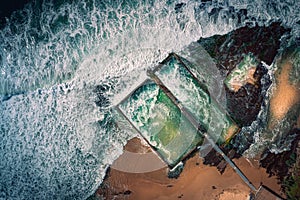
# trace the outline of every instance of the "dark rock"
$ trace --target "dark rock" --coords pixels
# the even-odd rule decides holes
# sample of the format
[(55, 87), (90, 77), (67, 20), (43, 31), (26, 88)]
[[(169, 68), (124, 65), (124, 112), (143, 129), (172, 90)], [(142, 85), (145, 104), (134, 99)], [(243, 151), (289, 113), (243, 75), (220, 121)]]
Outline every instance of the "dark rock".
[(108, 98), (107, 97), (105, 93), (109, 90), (109, 86), (105, 85), (97, 85), (94, 90), (95, 94), (96, 92), (97, 97), (96, 102), (95, 100), (96, 105), (100, 107), (101, 108), (107, 107), (109, 104), (110, 103)]
[(127, 190), (122, 194), (126, 195), (130, 195), (132, 192), (129, 190)]
[[(227, 166), (227, 163), (220, 154), (213, 149), (204, 157), (203, 162), (203, 164), (212, 166), (216, 166), (218, 170), (221, 174), (223, 174)], [(237, 152), (236, 148), (229, 145), (225, 145), (227, 146), (219, 146), (224, 153), (228, 157), (231, 159), (238, 158), (242, 157), (241, 156), (241, 154), (237, 153)]]
[(208, 52), (215, 60), (219, 68), (224, 68), (230, 71), (242, 60), (244, 54), (251, 52), (261, 61), (265, 62), (269, 65), (272, 63), (275, 56), (276, 55), (280, 45), (280, 39), (283, 34), (290, 31), (290, 30), (284, 28), (278, 23), (273, 23), (269, 26), (265, 27), (256, 26), (252, 28), (247, 27), (243, 27), (222, 36), (218, 35), (208, 38), (202, 38), (198, 41)]
[[(261, 64), (259, 64), (254, 74), (254, 78), (257, 80), (255, 85), (248, 83), (242, 87), (236, 92), (234, 92), (226, 88), (227, 107), (228, 111), (232, 118), (236, 121), (239, 126), (247, 126), (251, 124), (256, 118), (261, 108), (262, 103), (264, 98), (264, 93), (266, 89), (270, 86), (271, 82), (269, 77), (267, 74), (267, 69)], [(261, 82), (263, 76), (265, 76), (262, 84), (262, 80)]]
[(227, 164), (228, 163), (224, 160), (223, 160), (218, 164), (217, 168), (220, 173), (223, 174), (226, 168)]
[(177, 3), (175, 6), (175, 12), (177, 13), (182, 12), (183, 7), (187, 4), (185, 3)]
[(298, 143), (300, 140), (300, 129), (294, 128), (296, 129), (291, 130), (289, 134), (292, 134), (296, 136), (292, 143), (291, 148), (289, 151), (285, 151), (281, 153), (277, 154), (271, 153), (267, 150), (263, 153), (262, 160), (260, 160), (260, 165), (266, 169), (270, 176), (276, 175), (282, 183), (284, 179), (288, 174), (290, 166), (291, 168), (291, 164), (289, 161), (294, 153), (297, 152), (296, 150)]
[(217, 166), (223, 159), (221, 155), (217, 153), (213, 148), (204, 158), (203, 160), (203, 164), (213, 166)]
[(229, 151), (227, 156), (231, 159), (232, 159), (238, 156), (236, 156), (236, 151), (233, 149), (232, 149)]

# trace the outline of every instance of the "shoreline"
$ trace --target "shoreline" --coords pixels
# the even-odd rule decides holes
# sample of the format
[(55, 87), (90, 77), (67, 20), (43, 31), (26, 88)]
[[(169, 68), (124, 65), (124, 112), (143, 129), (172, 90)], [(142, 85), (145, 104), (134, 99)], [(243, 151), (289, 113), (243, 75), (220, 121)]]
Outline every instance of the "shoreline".
[[(249, 199), (251, 190), (235, 172), (230, 166), (227, 166), (223, 174), (218, 171), (216, 167), (205, 165), (203, 163), (203, 159), (199, 157), (199, 153), (194, 153), (185, 163), (183, 170), (178, 178), (168, 178), (167, 171), (167, 167), (162, 168), (151, 172), (139, 173), (132, 173), (121, 171), (114, 169), (112, 164), (111, 169), (107, 172), (107, 176), (98, 189), (95, 194), (95, 198), (118, 199), (156, 199), (160, 200), (175, 199), (187, 199), (191, 200), (195, 199), (212, 200), (210, 199), (223, 200), (236, 200)], [(254, 186), (258, 188), (260, 185), (264, 184), (275, 192), (284, 197), (284, 195), (280, 190), (281, 187), (278, 183), (276, 176), (269, 177), (265, 169), (258, 166), (258, 164), (253, 161), (251, 163), (242, 157), (238, 159), (234, 159), (235, 164), (238, 166)], [(134, 138), (129, 140), (124, 149), (125, 151), (132, 150), (136, 153), (141, 151), (145, 152), (145, 145), (144, 147), (138, 139)], [(124, 155), (123, 153), (120, 157)]]
[[(124, 152), (111, 166), (107, 173), (106, 179), (102, 183), (95, 194), (96, 199), (141, 199), (145, 200), (150, 199), (166, 200), (171, 199), (184, 199), (191, 200), (195, 199), (212, 200), (248, 200), (256, 193), (248, 187), (254, 185), (253, 190), (259, 189), (262, 185), (286, 199), (286, 195), (283, 191), (285, 187), (282, 173), (270, 173), (270, 169), (262, 164), (260, 157), (251, 160), (241, 157), (232, 160), (235, 164), (247, 178), (252, 183), (247, 185), (237, 173), (226, 163), (221, 160), (217, 167), (204, 164), (205, 159), (195, 152), (187, 158), (184, 163), (184, 167), (178, 178), (168, 178), (168, 167), (165, 165), (161, 165), (159, 160), (154, 161), (154, 158), (150, 156), (152, 149), (143, 145), (140, 139), (132, 138), (124, 148)], [(268, 112), (270, 119), (264, 128), (269, 130), (274, 128), (274, 123), (282, 121), (295, 104), (299, 103), (299, 92), (298, 87), (290, 82), (290, 74), (293, 68), (293, 64), (285, 60), (280, 62), (274, 60), (279, 66), (274, 75), (276, 84), (272, 92), (269, 104)], [(241, 126), (246, 126), (256, 118), (263, 98), (259, 95), (265, 95), (260, 91), (261, 87), (260, 82), (265, 70), (261, 64), (257, 71), (252, 68), (247, 72), (247, 83), (230, 94), (230, 98), (228, 98), (231, 103), (229, 107), (236, 118), (240, 120)], [(278, 172), (286, 168), (286, 159), (280, 161), (282, 165)], [(212, 165), (216, 165), (216, 160), (212, 159), (208, 163)], [(295, 125), (299, 127), (300, 121), (298, 115)], [(239, 117), (244, 115), (249, 113), (252, 117)], [(152, 165), (159, 167), (152, 169), (146, 168)], [(247, 106), (249, 102), (253, 103), (252, 107)], [(276, 53), (274, 50), (272, 53), (274, 59)], [(254, 103), (252, 102), (260, 100), (260, 103)], [(224, 171), (220, 172), (219, 165)], [(131, 155), (135, 159), (129, 159)], [(255, 107), (256, 112), (252, 112)], [(283, 157), (286, 155), (278, 155)], [(277, 159), (273, 161), (276, 163)]]

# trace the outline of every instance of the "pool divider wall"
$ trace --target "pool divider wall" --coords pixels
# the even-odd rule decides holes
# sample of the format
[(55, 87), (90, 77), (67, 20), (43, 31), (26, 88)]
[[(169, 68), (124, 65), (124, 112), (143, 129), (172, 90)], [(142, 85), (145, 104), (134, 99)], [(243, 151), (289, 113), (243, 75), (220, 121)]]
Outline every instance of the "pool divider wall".
[[(232, 119), (228, 113), (225, 108), (220, 105), (220, 102), (215, 99), (216, 97), (212, 93), (208, 91), (209, 89), (213, 90), (213, 88), (209, 88), (200, 81), (197, 77), (192, 71), (192, 69), (193, 69), (199, 73), (200, 69), (200, 67), (195, 66), (195, 62), (193, 65), (189, 60), (175, 54), (174, 55), (179, 62), (181, 62), (181, 63), (199, 84), (203, 90), (205, 90), (210, 96), (212, 106), (214, 107), (222, 113), (225, 114), (225, 117), (231, 124), (227, 131), (226, 136), (223, 141), (217, 141), (220, 143), (224, 142), (228, 144), (234, 135), (238, 133), (240, 130), (240, 126), (239, 128), (233, 119)], [(196, 45), (197, 47), (193, 44), (194, 46), (194, 51), (196, 50), (201, 52), (201, 54), (205, 54), (206, 52), (201, 45)], [(215, 70), (217, 68), (215, 67), (210, 59), (207, 58), (204, 60), (210, 63), (208, 64), (212, 69), (214, 66)], [(209, 56), (208, 54), (205, 56)], [(212, 91), (213, 93), (216, 91)], [(231, 133), (228, 132), (231, 131)], [(220, 81), (222, 80), (217, 80)]]
[(203, 125), (197, 122), (198, 121), (194, 119), (189, 112), (178, 100), (168, 89), (169, 88), (165, 87), (161, 81), (153, 72), (149, 71), (148, 73), (149, 75), (154, 81), (166, 94), (172, 101), (181, 111), (194, 126), (198, 131), (202, 134), (207, 131)]

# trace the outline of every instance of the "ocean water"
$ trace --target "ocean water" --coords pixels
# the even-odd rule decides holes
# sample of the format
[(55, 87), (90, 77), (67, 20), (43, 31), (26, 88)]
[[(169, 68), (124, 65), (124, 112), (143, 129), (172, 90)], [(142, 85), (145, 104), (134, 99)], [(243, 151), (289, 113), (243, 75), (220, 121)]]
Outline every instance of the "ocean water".
[(292, 39), (299, 35), (299, 4), (298, 0), (284, 1), (251, 1), (244, 0), (203, 2), (199, 1), (121, 0), (37, 1), (26, 4), (25, 9), (17, 10), (9, 17), (0, 32), (0, 199), (84, 199), (94, 192), (101, 182), (107, 168), (122, 152), (122, 147), (128, 138), (132, 137), (134, 133), (118, 129), (114, 124), (110, 110), (112, 106), (111, 99), (125, 87), (121, 81), (127, 74), (138, 73), (162, 60), (172, 51), (179, 51), (187, 45), (203, 37), (226, 33), (239, 27), (247, 25), (267, 25), (273, 21), (281, 21), (283, 25), (292, 28)]

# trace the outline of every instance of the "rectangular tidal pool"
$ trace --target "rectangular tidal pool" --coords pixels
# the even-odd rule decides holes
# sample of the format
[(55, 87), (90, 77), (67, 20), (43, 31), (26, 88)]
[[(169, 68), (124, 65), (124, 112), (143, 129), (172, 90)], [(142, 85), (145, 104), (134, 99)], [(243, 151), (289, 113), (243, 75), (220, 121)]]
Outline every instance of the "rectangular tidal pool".
[(211, 96), (205, 85), (198, 80), (190, 70), (187, 61), (183, 62), (179, 56), (175, 54), (170, 54), (164, 61), (152, 70), (147, 71), (149, 78), (145, 81), (117, 105), (117, 109), (135, 129), (170, 167), (174, 167), (198, 146), (202, 144), (204, 135), (212, 139), (212, 142), (222, 144), (228, 142), (239, 129), (235, 123), (217, 103)]
[(203, 131), (208, 133), (215, 143), (221, 144), (229, 141), (232, 137), (240, 128), (235, 123), (218, 104), (212, 97), (205, 85), (198, 80), (193, 74), (190, 69), (189, 63), (186, 59), (183, 63), (182, 58), (176, 54), (170, 54), (170, 56), (166, 59), (150, 73), (153, 79), (161, 85), (163, 85), (176, 99), (183, 106), (186, 111), (199, 125), (203, 127)]
[(181, 111), (172, 101), (168, 96), (157, 84), (150, 80), (147, 80), (129, 96), (121, 102), (118, 106), (119, 109), (122, 113), (130, 122), (150, 145), (170, 167), (174, 166), (184, 158), (199, 145), (200, 145), (203, 140), (201, 135), (193, 125)]

